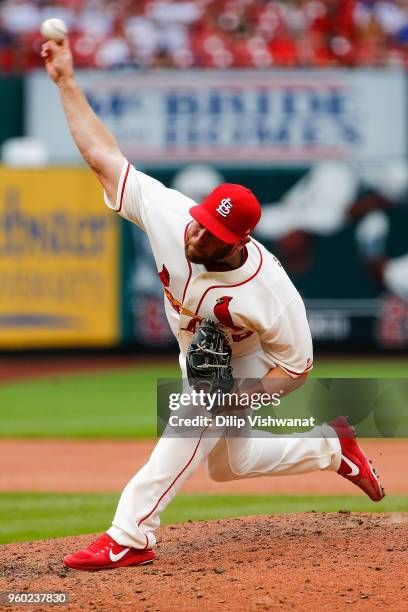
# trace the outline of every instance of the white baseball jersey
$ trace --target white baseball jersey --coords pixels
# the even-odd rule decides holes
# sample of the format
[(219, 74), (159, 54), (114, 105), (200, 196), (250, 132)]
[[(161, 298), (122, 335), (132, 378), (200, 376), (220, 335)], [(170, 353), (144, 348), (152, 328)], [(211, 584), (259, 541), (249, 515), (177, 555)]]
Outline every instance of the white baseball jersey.
[[(138, 225), (148, 235), (164, 291), (166, 314), (172, 330), (180, 346), (182, 370), (185, 356), (197, 324), (203, 317), (218, 321), (231, 342), (234, 370), (237, 376), (255, 377), (266, 374), (270, 369), (279, 365), (294, 378), (311, 369), (313, 361), (311, 336), (302, 299), (278, 260), (259, 243), (253, 239), (247, 245), (247, 258), (240, 268), (228, 271), (208, 271), (205, 266), (191, 263), (185, 257), (184, 242), (187, 229), (192, 220), (189, 210), (196, 203), (179, 192), (165, 187), (162, 183), (135, 169), (130, 163), (125, 160), (119, 181), (116, 202), (111, 204), (105, 192), (105, 200), (108, 206), (125, 218)], [(248, 357), (255, 355), (257, 366), (256, 372), (250, 369)], [(240, 361), (245, 364), (245, 368), (235, 368)]]

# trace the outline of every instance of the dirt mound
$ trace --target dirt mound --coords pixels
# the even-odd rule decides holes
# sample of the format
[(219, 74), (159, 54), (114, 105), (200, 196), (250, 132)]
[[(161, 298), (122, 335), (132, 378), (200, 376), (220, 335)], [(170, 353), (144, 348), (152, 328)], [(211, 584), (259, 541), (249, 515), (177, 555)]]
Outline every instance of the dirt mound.
[[(308, 611), (323, 606), (325, 610), (340, 610), (352, 605), (359, 610), (388, 609), (405, 609), (408, 593), (408, 514), (384, 515), (353, 514), (346, 511), (336, 514), (309, 513), (296, 515), (252, 517), (170, 526), (161, 529), (155, 565), (94, 573), (85, 573), (64, 569), (61, 563), (63, 555), (89, 543), (94, 536), (84, 536), (8, 545), (1, 548), (0, 576), (0, 591), (66, 591), (70, 597), (70, 604), (64, 606), (63, 610), (145, 610), (150, 612), (178, 610), (268, 610), (300, 608)], [(50, 610), (49, 606), (27, 606), (31, 610)]]

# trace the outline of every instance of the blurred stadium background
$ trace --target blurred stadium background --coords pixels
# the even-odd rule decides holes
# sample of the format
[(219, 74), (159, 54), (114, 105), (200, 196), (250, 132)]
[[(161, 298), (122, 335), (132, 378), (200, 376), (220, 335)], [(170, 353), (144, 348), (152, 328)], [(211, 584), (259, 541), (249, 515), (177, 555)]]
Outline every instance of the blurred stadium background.
[[(408, 338), (408, 127), (407, 122), (408, 2), (404, 0), (302, 0), (281, 2), (268, 0), (63, 0), (4, 0), (0, 2), (0, 149), (0, 429), (2, 462), (10, 457), (10, 440), (30, 438), (150, 438), (154, 437), (155, 379), (177, 375), (176, 346), (165, 320), (161, 283), (145, 236), (104, 208), (101, 187), (82, 163), (68, 132), (55, 87), (41, 67), (39, 26), (46, 17), (60, 17), (68, 24), (79, 81), (95, 111), (116, 136), (126, 156), (142, 170), (199, 201), (220, 182), (240, 182), (253, 189), (265, 208), (256, 236), (280, 258), (306, 302), (317, 355), (315, 376), (406, 377)], [(91, 519), (102, 502), (77, 500), (90, 520), (80, 525), (45, 529), (52, 504), (46, 494), (43, 506), (33, 491), (48, 491), (45, 485), (18, 486), (21, 464), (14, 475), (15, 490), (7, 478), (0, 482), (3, 525), (2, 541), (96, 529)], [(254, 513), (279, 502), (259, 501), (249, 508), (239, 497), (234, 508)], [(37, 530), (19, 529), (29, 506), (37, 521)], [(405, 498), (394, 496), (387, 509), (406, 509)], [(204, 503), (184, 500), (193, 519)], [(117, 496), (110, 497), (100, 527), (110, 514)], [(103, 375), (85, 373), (103, 368)]]

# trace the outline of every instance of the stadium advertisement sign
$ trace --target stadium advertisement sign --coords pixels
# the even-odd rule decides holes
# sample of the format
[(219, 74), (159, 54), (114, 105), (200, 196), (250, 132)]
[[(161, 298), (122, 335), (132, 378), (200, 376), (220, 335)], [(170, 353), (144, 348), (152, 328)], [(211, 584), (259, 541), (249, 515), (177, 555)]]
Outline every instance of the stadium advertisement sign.
[[(94, 109), (115, 135), (127, 157), (146, 163), (210, 159), (220, 162), (253, 162), (257, 163), (304, 162), (326, 159), (368, 160), (406, 155), (406, 77), (402, 71), (365, 70), (295, 71), (220, 71), (158, 72), (152, 73), (87, 71), (78, 73), (78, 79)], [(77, 160), (78, 156), (67, 129), (55, 86), (42, 71), (28, 76), (28, 98), (26, 124), (31, 135), (44, 139), (49, 145), (54, 161), (65, 163)], [(388, 122), (390, 99), (393, 107), (393, 122)], [(45, 114), (43, 105), (44, 99), (50, 100)]]
[(118, 297), (119, 289), (117, 268), (118, 252), (118, 225), (116, 217), (105, 210), (99, 185), (90, 172), (79, 169), (15, 170), (0, 168), (0, 349), (65, 346), (97, 346), (110, 345), (118, 341), (119, 330)]

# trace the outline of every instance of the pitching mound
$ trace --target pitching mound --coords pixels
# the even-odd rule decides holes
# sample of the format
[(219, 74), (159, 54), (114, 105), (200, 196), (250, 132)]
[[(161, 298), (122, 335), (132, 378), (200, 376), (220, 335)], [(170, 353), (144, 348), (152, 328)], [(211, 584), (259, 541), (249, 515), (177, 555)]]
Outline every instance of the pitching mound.
[[(94, 536), (73, 537), (37, 542), (31, 542), (2, 546), (0, 591), (64, 591), (69, 594), (71, 603), (63, 610), (143, 610), (150, 611), (191, 610), (263, 610), (296, 608), (310, 610), (324, 606), (324, 610), (340, 610), (353, 604), (358, 609), (402, 609), (406, 603), (408, 592), (408, 514), (386, 515), (351, 514), (346, 511), (336, 514), (306, 514), (270, 517), (264, 516), (169, 526), (161, 529), (157, 560), (151, 566), (128, 568), (95, 573), (85, 573), (64, 569), (61, 563), (63, 555), (91, 542)], [(49, 606), (30, 606), (29, 610), (50, 610)]]

